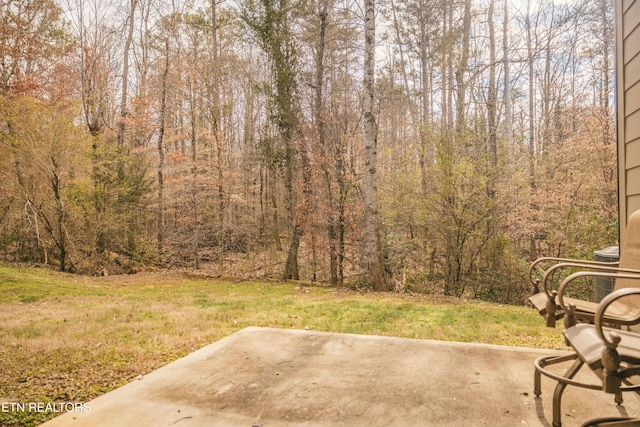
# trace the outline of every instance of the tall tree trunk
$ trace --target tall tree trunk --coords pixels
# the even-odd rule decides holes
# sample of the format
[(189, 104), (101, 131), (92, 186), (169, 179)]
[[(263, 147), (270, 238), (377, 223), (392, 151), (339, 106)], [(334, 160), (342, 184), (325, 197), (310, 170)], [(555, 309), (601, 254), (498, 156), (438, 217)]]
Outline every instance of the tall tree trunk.
[(329, 247), (330, 284), (338, 284), (337, 226), (335, 201), (335, 197), (333, 193), (333, 177), (329, 162), (330, 157), (328, 151), (326, 133), (326, 124), (324, 106), (324, 90), (325, 56), (326, 32), (328, 22), (328, 10), (326, 0), (320, 0), (318, 15), (319, 23), (319, 31), (318, 42), (316, 48), (316, 64), (314, 113), (316, 125), (316, 130), (320, 152), (320, 161), (325, 182), (328, 214), (327, 221), (327, 235)]
[(128, 19), (129, 23), (128, 34), (125, 43), (123, 58), (123, 65), (122, 88), (120, 107), (120, 116), (117, 133), (118, 137), (118, 144), (123, 145), (124, 141), (126, 125), (126, 118), (128, 114), (127, 109), (128, 84), (129, 64), (129, 53), (133, 38), (134, 30), (134, 22), (135, 10), (137, 6), (137, 0), (131, 0), (130, 7), (130, 13)]
[(374, 290), (381, 291), (389, 291), (389, 285), (385, 274), (380, 231), (380, 224), (378, 208), (377, 181), (377, 128), (374, 110), (375, 36), (375, 21), (374, 0), (365, 0), (365, 27), (364, 36), (365, 40), (364, 77), (364, 99), (363, 108), (365, 139), (364, 201), (365, 205), (365, 230), (368, 260), (369, 278)]
[(504, 133), (505, 141), (509, 147), (513, 141), (513, 117), (512, 106), (511, 83), (511, 71), (509, 45), (509, 0), (504, 0), (504, 11), (503, 34), (503, 51), (504, 73), (504, 86), (503, 90), (504, 106)]
[(496, 50), (494, 20), (494, 10), (495, 0), (490, 0), (488, 12), (489, 42), (490, 46), (489, 73), (489, 83), (487, 103), (488, 139), (489, 175), (489, 184), (488, 193), (490, 197), (494, 197), (495, 191), (493, 180), (496, 172), (497, 164), (497, 137), (496, 114), (497, 99), (496, 76)]
[(167, 102), (167, 84), (169, 68), (169, 54), (170, 50), (168, 37), (165, 41), (165, 64), (162, 77), (161, 88), (160, 122), (157, 146), (158, 159), (157, 172), (158, 185), (157, 202), (157, 247), (159, 259), (161, 262), (164, 249), (164, 147), (163, 147), (166, 128)]
[(211, 0), (211, 46), (210, 46), (212, 78), (212, 107), (214, 131), (219, 130), (220, 110), (220, 78), (218, 52), (217, 21), (217, 13), (216, 0)]
[(422, 106), (420, 125), (420, 155), (419, 159), (421, 174), (421, 189), (424, 196), (428, 195), (428, 177), (427, 162), (432, 163), (434, 154), (429, 146), (429, 130), (432, 124), (430, 103), (431, 101), (431, 84), (430, 75), (431, 77), (428, 47), (429, 43), (427, 15), (427, 11), (422, 6), (419, 10), (419, 23), (420, 39), (419, 43), (420, 57), (421, 84), (420, 99)]
[(602, 77), (603, 83), (602, 104), (604, 108), (604, 112), (603, 141), (604, 145), (608, 145), (612, 143), (610, 136), (610, 107), (609, 103), (610, 93), (610, 60), (609, 56), (612, 48), (610, 44), (612, 29), (612, 24), (610, 21), (608, 11), (613, 5), (607, 0), (600, 0), (600, 10), (602, 14), (602, 19), (601, 24), (602, 28), (603, 48), (603, 56)]
[(51, 234), (54, 238), (58, 251), (59, 270), (63, 272), (66, 271), (67, 251), (67, 246), (65, 226), (66, 216), (62, 200), (60, 178), (55, 160), (51, 159), (54, 165), (51, 181), (51, 187), (53, 191), (55, 203), (55, 226), (56, 230), (51, 229)]
[(290, 239), (290, 245), (282, 279), (298, 279), (298, 252), (300, 239), (303, 234), (310, 201), (307, 197), (307, 189), (302, 190), (305, 198), (300, 213), (296, 211), (296, 201), (294, 189), (294, 178), (296, 154), (299, 150), (302, 157), (302, 168), (304, 187), (310, 180), (310, 168), (305, 165), (306, 148), (304, 140), (297, 148), (294, 139), (298, 138), (300, 106), (298, 98), (296, 77), (297, 67), (296, 44), (293, 39), (289, 20), (293, 15), (295, 7), (287, 1), (275, 2), (261, 0), (260, 4), (248, 4), (243, 13), (243, 19), (254, 31), (264, 50), (270, 56), (273, 88), (271, 98), (273, 102), (271, 118), (278, 128), (283, 148), (282, 168)]
[[(197, 103), (196, 99), (197, 95), (194, 82), (190, 76), (188, 85), (189, 91), (189, 105), (190, 127), (191, 157), (191, 173), (192, 177), (191, 182), (191, 192), (193, 208), (193, 231), (191, 240), (194, 262), (194, 268), (200, 269), (200, 243), (202, 234), (201, 230), (199, 214), (199, 199), (200, 197), (198, 185), (198, 139), (197, 135), (198, 131), (198, 126)], [(193, 57), (196, 57), (194, 52)]]
[[(448, 132), (449, 123), (447, 122), (449, 105), (447, 96), (448, 90), (447, 86), (448, 82), (448, 68), (447, 64), (451, 54), (451, 49), (445, 48), (441, 55), (441, 111), (441, 125), (444, 132)], [(448, 37), (448, 33), (447, 16), (450, 2), (447, 0), (442, 0), (442, 36), (443, 40)]]
[(296, 208), (294, 188), (294, 166), (295, 156), (292, 144), (291, 128), (282, 133), (285, 144), (284, 167), (284, 174), (285, 200), (287, 211), (287, 215), (289, 234), (289, 247), (283, 275), (283, 280), (293, 279), (294, 280), (299, 280), (298, 258), (298, 253), (300, 241), (302, 235), (296, 224)]
[(212, 117), (212, 131), (216, 147), (217, 192), (218, 206), (218, 222), (219, 234), (218, 239), (219, 247), (218, 261), (220, 274), (224, 273), (224, 241), (225, 219), (225, 195), (224, 191), (225, 147), (223, 142), (221, 125), (222, 123), (221, 98), (220, 94), (221, 90), (217, 29), (217, 15), (216, 0), (211, 0), (211, 47), (212, 95), (211, 115)]
[[(290, 206), (289, 209), (290, 214), (289, 217), (291, 233), (291, 238), (283, 279), (286, 280), (290, 279), (299, 280), (298, 254), (301, 239), (305, 232), (306, 224), (311, 207), (311, 198), (312, 189), (310, 163), (305, 141), (301, 141), (299, 148), (301, 162), (303, 183), (302, 196), (303, 194), (303, 201), (298, 207)], [(287, 179), (292, 179), (292, 174), (285, 180), (285, 184), (292, 204), (294, 198), (292, 181), (287, 181)], [(293, 169), (292, 162), (291, 163), (291, 169)]]
[(527, 57), (528, 77), (528, 123), (529, 127), (528, 138), (529, 176), (529, 184), (532, 191), (535, 189), (535, 158), (536, 154), (535, 143), (535, 88), (534, 73), (535, 59), (533, 41), (533, 28), (531, 20), (531, 9), (530, 4), (531, 0), (528, 0), (525, 20), (526, 30)]
[(280, 226), (281, 222), (279, 214), (278, 196), (277, 173), (276, 168), (271, 166), (267, 168), (267, 186), (268, 198), (271, 208), (273, 226), (272, 229), (272, 235), (277, 251), (283, 251), (283, 246), (280, 234)]
[(97, 52), (92, 52), (90, 44), (87, 40), (84, 15), (85, 11), (84, 3), (78, 9), (80, 54), (81, 70), (80, 80), (81, 88), (81, 99), (84, 118), (87, 127), (92, 139), (92, 147), (91, 158), (92, 168), (93, 200), (96, 227), (95, 236), (95, 254), (100, 255), (106, 250), (105, 223), (106, 210), (105, 195), (105, 186), (101, 170), (101, 155), (100, 150), (103, 121), (103, 112), (93, 93), (95, 92), (95, 75), (97, 71), (94, 63), (96, 59), (91, 56), (97, 56)]
[(419, 131), (419, 127), (418, 112), (415, 103), (412, 101), (411, 92), (409, 85), (409, 79), (407, 71), (408, 66), (405, 62), (404, 46), (400, 24), (397, 14), (396, 7), (393, 0), (391, 0), (392, 15), (397, 48), (400, 56), (400, 70), (402, 75), (404, 90), (408, 100), (409, 100), (409, 109), (411, 120), (412, 142), (418, 141)]
[[(528, 149), (529, 178), (530, 204), (532, 211), (538, 211), (538, 206), (533, 202), (536, 189), (536, 164), (535, 159), (536, 155), (535, 140), (535, 108), (534, 71), (535, 59), (533, 41), (533, 28), (531, 20), (531, 0), (527, 0), (527, 7), (525, 20), (526, 30), (527, 57), (528, 75), (528, 92), (529, 96), (528, 103), (529, 122)], [(536, 235), (530, 235), (529, 239), (531, 256), (534, 257), (536, 250)]]
[(551, 68), (552, 54), (552, 35), (547, 33), (546, 45), (544, 51), (544, 65), (543, 84), (540, 92), (542, 100), (542, 127), (541, 138), (538, 139), (537, 155), (539, 159), (544, 156), (548, 146), (552, 144), (552, 131), (553, 125), (552, 121), (554, 90), (552, 86), (552, 72)]
[(467, 71), (469, 63), (470, 36), (471, 22), (471, 0), (465, 0), (462, 34), (462, 51), (459, 65), (455, 72), (456, 83), (457, 87), (456, 124), (456, 133), (459, 137), (466, 124), (465, 116), (466, 100), (466, 95), (467, 89), (465, 79), (465, 72)]
[[(455, 61), (454, 48), (452, 47), (447, 50), (446, 75), (447, 82), (445, 86), (447, 89), (446, 93), (448, 106), (447, 111), (447, 126), (449, 130), (453, 130), (455, 125), (455, 115), (456, 113), (454, 104), (455, 80), (455, 73), (454, 69), (455, 65)], [(446, 1), (448, 13), (446, 14), (447, 22), (446, 26), (452, 37), (455, 32), (454, 25), (454, 18), (455, 4), (450, 1)]]

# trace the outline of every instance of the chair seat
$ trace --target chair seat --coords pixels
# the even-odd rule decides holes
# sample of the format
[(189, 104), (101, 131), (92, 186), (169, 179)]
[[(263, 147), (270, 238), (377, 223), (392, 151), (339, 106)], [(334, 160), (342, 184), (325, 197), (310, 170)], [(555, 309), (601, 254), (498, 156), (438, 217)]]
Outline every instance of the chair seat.
[[(635, 296), (631, 296), (621, 301), (614, 301), (607, 309), (604, 319), (608, 323), (612, 323), (624, 325), (635, 323), (640, 307), (640, 299)], [(597, 311), (598, 303), (572, 298), (564, 297), (565, 304), (574, 304), (576, 308), (575, 314), (577, 318), (591, 321)]]
[[(566, 341), (575, 350), (568, 354), (541, 356), (534, 361), (534, 394), (539, 398), (541, 394), (541, 375), (551, 378), (557, 382), (553, 397), (553, 426), (561, 427), (561, 400), (565, 388), (571, 386), (600, 391), (614, 395), (615, 402), (620, 405), (623, 403), (623, 392), (640, 393), (640, 333), (618, 329), (623, 325), (631, 326), (640, 323), (640, 318), (638, 304), (640, 296), (640, 287), (631, 288), (627, 287), (615, 290), (603, 298), (591, 319), (594, 323), (579, 323), (563, 331)], [(622, 419), (607, 419), (601, 418), (584, 425), (589, 426), (607, 425), (620, 427), (634, 424), (638, 420)], [(576, 376), (585, 365), (601, 380), (595, 383)], [(561, 375), (547, 368), (559, 366), (568, 362), (572, 363)], [(608, 316), (611, 312), (621, 316), (624, 320), (615, 325)], [(571, 280), (576, 277), (582, 277), (581, 273), (575, 273), (564, 280)], [(562, 304), (573, 313), (574, 309), (569, 307), (566, 298)], [(563, 292), (565, 282), (560, 287), (559, 295)]]
[[(631, 298), (623, 303), (619, 302), (613, 303), (608, 309), (605, 318), (609, 323), (628, 324), (628, 320), (632, 313), (637, 313), (640, 306), (640, 299), (636, 298)], [(583, 321), (592, 321), (599, 303), (582, 300), (576, 298), (564, 297), (565, 304), (573, 304), (576, 308), (575, 314), (577, 318)], [(540, 292), (528, 298), (530, 302), (542, 316), (546, 316), (546, 306), (548, 298), (544, 292)], [(564, 312), (559, 305), (556, 314), (556, 320), (560, 319), (564, 316)]]
[[(538, 312), (541, 316), (546, 316), (547, 312), (546, 306), (548, 299), (546, 293), (542, 292), (533, 295), (528, 298), (529, 301)], [(564, 313), (559, 307), (556, 313), (556, 320), (563, 318)]]
[[(602, 369), (601, 357), (605, 346), (598, 334), (594, 325), (584, 323), (575, 325), (563, 332), (565, 336), (580, 358), (594, 371)], [(621, 361), (625, 363), (637, 365), (640, 364), (640, 335), (636, 333), (609, 328), (602, 328), (607, 333), (615, 332), (621, 337), (621, 341), (617, 348)]]

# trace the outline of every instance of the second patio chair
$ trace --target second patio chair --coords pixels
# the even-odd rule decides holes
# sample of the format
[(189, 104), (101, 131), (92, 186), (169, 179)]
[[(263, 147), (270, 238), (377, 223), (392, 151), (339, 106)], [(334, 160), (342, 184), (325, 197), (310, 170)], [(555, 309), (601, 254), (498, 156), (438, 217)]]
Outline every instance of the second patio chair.
[[(611, 278), (615, 280), (614, 290), (626, 288), (640, 288), (640, 280), (619, 276), (623, 273), (640, 274), (640, 209), (629, 217), (625, 238), (620, 253), (619, 262), (603, 262), (546, 257), (538, 259), (532, 263), (529, 269), (529, 277), (535, 291), (533, 296), (529, 297), (529, 301), (546, 320), (547, 326), (554, 327), (558, 319), (565, 317), (565, 327), (569, 327), (579, 322), (592, 322), (598, 303), (565, 296), (567, 289), (580, 278), (589, 277)], [(629, 306), (617, 304), (610, 308), (606, 318), (612, 323), (619, 323), (618, 320), (625, 317), (629, 309), (633, 310), (640, 307), (640, 296), (628, 302)], [(576, 269), (581, 270), (565, 278), (557, 290), (551, 288), (550, 284), (552, 276), (562, 269)], [(534, 271), (542, 269), (542, 280), (534, 279)], [(550, 262), (555, 263), (546, 269), (540, 268), (543, 264)], [(541, 285), (543, 291), (538, 291)]]
[[(564, 390), (568, 385), (595, 390), (599, 390), (615, 395), (615, 403), (622, 404), (622, 393), (631, 391), (636, 392), (640, 391), (640, 385), (637, 377), (640, 373), (640, 334), (606, 327), (608, 311), (616, 305), (624, 305), (640, 296), (640, 288), (628, 288), (615, 291), (605, 297), (599, 305), (594, 318), (595, 324), (577, 324), (564, 331), (565, 338), (574, 351), (567, 355), (542, 356), (535, 360), (534, 392), (537, 398), (541, 396), (541, 376), (544, 375), (557, 381), (553, 399), (553, 427), (561, 427), (561, 401)], [(624, 317), (619, 319), (622, 324), (631, 325), (640, 323), (640, 309), (628, 310)], [(575, 379), (578, 373), (585, 365), (598, 376), (599, 382), (587, 382), (581, 377)], [(547, 367), (573, 362), (562, 375), (553, 372)], [(624, 274), (631, 278), (632, 274)]]

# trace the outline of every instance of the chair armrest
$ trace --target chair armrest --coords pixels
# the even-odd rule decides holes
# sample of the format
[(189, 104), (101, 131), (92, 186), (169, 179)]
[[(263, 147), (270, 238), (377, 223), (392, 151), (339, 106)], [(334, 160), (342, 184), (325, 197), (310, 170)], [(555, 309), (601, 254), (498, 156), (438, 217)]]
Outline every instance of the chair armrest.
[[(598, 267), (597, 271), (582, 271), (574, 273), (568, 276), (563, 280), (558, 289), (558, 301), (560, 306), (565, 310), (570, 311), (570, 307), (564, 302), (564, 294), (570, 283), (578, 278), (589, 277), (619, 278), (630, 279), (640, 279), (640, 270), (636, 269), (625, 269), (609, 267)], [(638, 286), (640, 289), (640, 282)]]
[(618, 265), (618, 261), (609, 262), (589, 260), (582, 260), (566, 258), (554, 257), (540, 257), (531, 263), (528, 271), (529, 277), (530, 282), (535, 286), (536, 279), (533, 278), (533, 274), (534, 270), (538, 270), (542, 272), (543, 276), (546, 271), (541, 265), (541, 264), (549, 262), (560, 263), (570, 263), (576, 266), (591, 266), (595, 265), (604, 266), (614, 266)]
[[(543, 290), (550, 298), (553, 294), (549, 288), (548, 290), (547, 282), (556, 270), (563, 268), (580, 268), (590, 270), (601, 270), (613, 272), (617, 272), (622, 271), (617, 266), (619, 262), (609, 262), (589, 261), (565, 260), (553, 265), (546, 270), (544, 270), (544, 274), (541, 282)], [(535, 283), (532, 278), (532, 271), (530, 267), (529, 274), (530, 272), (530, 278), (535, 287)], [(559, 258), (546, 258), (550, 260), (563, 260)], [(558, 289), (558, 293), (561, 293), (562, 285)], [(640, 274), (640, 269), (636, 271)], [(544, 258), (540, 259), (544, 261)], [(634, 272), (637, 270), (631, 270)]]
[[(640, 368), (636, 363), (625, 366), (621, 364), (622, 359), (618, 351), (618, 346), (622, 340), (621, 334), (614, 330), (605, 335), (603, 328), (606, 321), (605, 315), (608, 307), (615, 302), (621, 299), (633, 296), (640, 296), (640, 288), (623, 288), (613, 292), (605, 297), (598, 306), (594, 320), (595, 325), (595, 329), (600, 339), (605, 346), (601, 357), (603, 390), (607, 393), (620, 393), (623, 381), (640, 372)], [(630, 316), (624, 323), (630, 325), (640, 323), (640, 308), (636, 306), (632, 306), (635, 310), (634, 317)], [(640, 279), (640, 274), (619, 274), (618, 278), (636, 279)], [(632, 386), (626, 390), (637, 389)]]
[[(634, 295), (640, 295), (640, 288), (623, 288), (613, 292), (604, 297), (598, 306), (594, 320), (596, 331), (608, 349), (615, 349), (620, 341), (620, 337), (616, 334), (612, 333), (610, 337), (606, 336), (603, 330), (605, 319), (605, 314), (608, 307), (615, 301)], [(621, 278), (636, 279), (640, 280), (640, 274), (620, 274), (615, 276)], [(640, 323), (640, 309), (634, 317), (630, 317), (627, 324), (633, 324)]]

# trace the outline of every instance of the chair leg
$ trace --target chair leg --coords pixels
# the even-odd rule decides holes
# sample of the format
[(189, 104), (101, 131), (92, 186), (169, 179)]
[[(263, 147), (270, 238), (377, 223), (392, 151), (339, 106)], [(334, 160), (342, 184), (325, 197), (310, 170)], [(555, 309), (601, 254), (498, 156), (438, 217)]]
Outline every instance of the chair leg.
[[(623, 396), (621, 391), (617, 391), (615, 395), (615, 401), (617, 405), (622, 405), (623, 403)], [(626, 385), (631, 386), (634, 384), (634, 383), (628, 379), (624, 379), (622, 380)], [(640, 392), (638, 391), (635, 392), (640, 395)]]
[(541, 385), (541, 379), (543, 372), (547, 366), (556, 365), (554, 364), (562, 363), (577, 359), (577, 356), (574, 352), (574, 354), (558, 356), (544, 356), (537, 359), (534, 363), (534, 367), (536, 367), (534, 370), (534, 393), (536, 397), (540, 397), (542, 392)]
[(534, 371), (534, 392), (535, 396), (539, 398), (540, 397), (542, 392), (541, 387), (541, 373), (536, 368)]
[[(552, 427), (561, 427), (561, 403), (562, 395), (564, 391), (568, 384), (564, 382), (558, 382), (554, 392), (553, 405), (553, 416)], [(568, 379), (572, 379), (577, 373), (584, 364), (583, 360), (577, 359), (574, 363), (565, 373), (564, 377)]]
[(615, 393), (615, 401), (617, 404), (618, 405), (622, 405), (623, 403), (623, 399), (622, 392), (619, 391)]
[(555, 328), (556, 326), (556, 307), (554, 302), (552, 300), (551, 304), (547, 304), (546, 319), (546, 326), (550, 328)]

